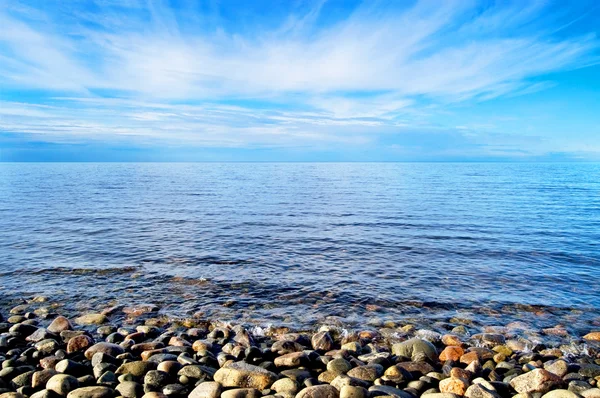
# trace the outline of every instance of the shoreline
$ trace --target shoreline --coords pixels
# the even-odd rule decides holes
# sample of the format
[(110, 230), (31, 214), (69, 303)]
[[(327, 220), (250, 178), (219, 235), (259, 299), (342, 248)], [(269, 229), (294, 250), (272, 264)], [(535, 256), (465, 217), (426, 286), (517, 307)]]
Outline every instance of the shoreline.
[(107, 307), (95, 313), (61, 314), (60, 306), (49, 302), (46, 297), (36, 297), (14, 307), (0, 306), (0, 398), (61, 398), (147, 397), (237, 398), (267, 396), (313, 398), (362, 398), (380, 396), (407, 398), (500, 398), (518, 396), (522, 398), (600, 398), (600, 325), (588, 329), (585, 334), (576, 335), (563, 325), (541, 329), (521, 321), (482, 326), (458, 318), (433, 324), (428, 328), (407, 324), (367, 325), (351, 330), (333, 325), (314, 325), (312, 330), (293, 330), (287, 327), (268, 327), (235, 325), (231, 323), (189, 318), (169, 318), (159, 313), (160, 308), (152, 304)]

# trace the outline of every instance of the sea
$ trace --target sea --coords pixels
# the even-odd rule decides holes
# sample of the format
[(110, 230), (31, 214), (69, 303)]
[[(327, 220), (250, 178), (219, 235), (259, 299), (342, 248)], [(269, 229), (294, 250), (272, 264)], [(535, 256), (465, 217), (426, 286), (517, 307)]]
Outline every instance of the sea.
[(157, 304), (162, 315), (260, 325), (278, 325), (307, 330), (323, 323), (355, 328), (407, 323), (439, 326), (450, 320), (481, 325), (500, 325), (519, 320), (544, 328), (558, 325), (584, 330), (600, 323), (600, 163), (0, 163), (0, 305), (9, 306), (41, 294), (65, 312), (99, 311), (109, 305)]

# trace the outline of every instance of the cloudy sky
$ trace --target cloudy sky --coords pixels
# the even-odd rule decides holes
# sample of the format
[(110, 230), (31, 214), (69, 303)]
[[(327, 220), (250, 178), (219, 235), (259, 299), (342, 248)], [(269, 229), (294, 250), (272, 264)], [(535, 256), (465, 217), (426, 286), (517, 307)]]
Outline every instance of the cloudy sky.
[(600, 160), (600, 5), (595, 1), (519, 1), (431, 0), (418, 1), (288, 0), (255, 1), (241, 0), (0, 0), (0, 161), (159, 161), (272, 160), (295, 161)]

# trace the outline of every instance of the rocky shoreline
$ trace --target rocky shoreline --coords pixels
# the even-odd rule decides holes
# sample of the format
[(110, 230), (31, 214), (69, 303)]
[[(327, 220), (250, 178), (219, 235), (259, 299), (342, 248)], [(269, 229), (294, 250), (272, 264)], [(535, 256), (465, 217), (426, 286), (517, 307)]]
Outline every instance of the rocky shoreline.
[(600, 325), (581, 336), (574, 336), (562, 325), (538, 330), (525, 322), (514, 322), (504, 325), (477, 326), (456, 318), (421, 329), (409, 324), (392, 324), (349, 331), (338, 326), (317, 326), (311, 331), (296, 331), (283, 327), (249, 327), (199, 319), (171, 319), (160, 315), (155, 305), (143, 305), (110, 307), (95, 313), (62, 316), (44, 297), (36, 297), (14, 307), (0, 309), (0, 398), (85, 398), (134, 397), (251, 398), (264, 396), (286, 398), (364, 398), (368, 397), (427, 398), (502, 398), (515, 396), (521, 398), (600, 398)]

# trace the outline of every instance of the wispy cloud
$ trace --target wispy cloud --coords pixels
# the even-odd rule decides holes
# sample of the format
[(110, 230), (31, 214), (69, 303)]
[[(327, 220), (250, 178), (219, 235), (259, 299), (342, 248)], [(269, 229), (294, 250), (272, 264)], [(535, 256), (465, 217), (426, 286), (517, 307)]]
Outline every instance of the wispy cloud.
[(45, 100), (46, 108), (38, 101), (5, 101), (0, 106), (0, 130), (45, 136), (49, 139), (103, 139), (119, 137), (184, 141), (213, 146), (288, 145), (311, 142), (361, 142), (376, 140), (376, 135), (424, 125), (434, 128), (437, 124), (426, 116), (436, 108), (467, 101), (484, 101), (503, 96), (523, 95), (552, 87), (552, 81), (537, 79), (544, 74), (583, 67), (598, 62), (598, 41), (593, 33), (556, 34), (557, 26), (566, 26), (579, 15), (557, 14), (543, 2), (497, 4), (486, 7), (472, 0), (420, 1), (410, 7), (374, 7), (371, 2), (331, 16), (324, 1), (285, 11), (265, 22), (257, 16), (255, 24), (225, 18), (216, 8), (204, 8), (192, 2), (185, 9), (160, 1), (75, 1), (51, 8), (33, 8), (18, 2), (0, 0), (0, 84), (7, 90), (42, 90), (46, 97), (71, 97)]

